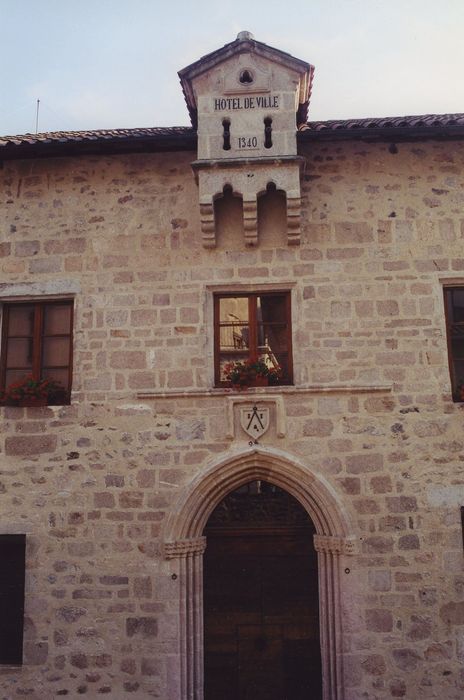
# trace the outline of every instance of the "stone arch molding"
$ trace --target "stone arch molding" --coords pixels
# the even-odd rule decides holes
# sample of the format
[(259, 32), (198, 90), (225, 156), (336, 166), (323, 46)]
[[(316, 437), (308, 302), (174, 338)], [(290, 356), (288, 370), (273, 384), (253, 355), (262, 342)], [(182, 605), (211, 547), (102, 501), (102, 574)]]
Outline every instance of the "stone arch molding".
[(229, 453), (213, 463), (186, 487), (166, 520), (162, 539), (165, 559), (178, 561), (179, 590), (180, 700), (203, 700), (203, 582), (202, 569), (206, 540), (202, 533), (212, 511), (227, 494), (252, 480), (266, 480), (285, 490), (303, 506), (315, 525), (314, 545), (318, 556), (320, 630), (324, 700), (344, 700), (342, 650), (342, 603), (341, 576), (345, 557), (356, 553), (356, 541), (349, 516), (335, 492), (322, 475), (310, 469), (301, 460), (274, 448), (256, 447)]

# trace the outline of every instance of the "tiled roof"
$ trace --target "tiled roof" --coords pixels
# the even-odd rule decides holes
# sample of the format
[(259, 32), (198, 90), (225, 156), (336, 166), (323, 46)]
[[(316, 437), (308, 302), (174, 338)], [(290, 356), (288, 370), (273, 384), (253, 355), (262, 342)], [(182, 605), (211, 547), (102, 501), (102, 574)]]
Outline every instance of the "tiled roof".
[[(145, 128), (55, 132), (0, 137), (0, 159), (23, 158), (59, 155), (76, 155), (123, 152), (149, 152), (187, 150), (196, 150), (197, 144), (196, 131), (191, 127), (153, 127)], [(464, 136), (464, 114), (453, 114), (318, 121), (308, 122), (298, 134), (300, 140), (321, 140), (363, 138), (393, 139), (400, 137), (405, 139), (415, 138)]]
[(389, 129), (406, 128), (410, 129), (426, 127), (464, 126), (464, 113), (450, 114), (437, 115), (433, 114), (413, 116), (369, 118), (321, 121), (309, 122), (307, 126), (312, 130), (320, 132), (324, 131), (368, 129)]
[(0, 147), (10, 144), (18, 145), (24, 143), (33, 144), (37, 143), (68, 142), (75, 142), (105, 140), (109, 140), (114, 139), (118, 140), (130, 138), (143, 138), (156, 136), (160, 137), (178, 135), (189, 135), (195, 133), (191, 127), (152, 127), (147, 128), (118, 129), (102, 130), (76, 131), (67, 131), (51, 132), (13, 136), (0, 136)]
[(79, 131), (65, 131), (7, 136), (0, 136), (0, 158), (7, 158), (69, 154), (113, 152), (134, 152), (196, 149), (196, 131), (190, 127), (151, 127), (147, 128), (118, 129)]

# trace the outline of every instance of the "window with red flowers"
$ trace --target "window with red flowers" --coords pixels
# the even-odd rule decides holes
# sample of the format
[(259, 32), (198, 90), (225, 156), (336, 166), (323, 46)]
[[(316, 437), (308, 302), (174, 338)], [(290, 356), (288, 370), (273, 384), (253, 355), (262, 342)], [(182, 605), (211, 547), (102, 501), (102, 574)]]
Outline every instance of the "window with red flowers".
[(288, 385), (293, 383), (291, 315), (291, 299), (289, 291), (271, 291), (242, 294), (236, 293), (215, 294), (214, 299), (215, 370), (215, 386), (228, 385), (226, 377), (227, 368), (236, 363), (261, 360), (276, 378), (272, 383)]
[(33, 301), (21, 303), (5, 303), (2, 308), (2, 340), (0, 360), (0, 391), (5, 391), (11, 386), (23, 382), (27, 377), (35, 381), (44, 380), (52, 380), (55, 390), (48, 397), (47, 403), (59, 405), (69, 403), (72, 377), (72, 339), (73, 303), (70, 299), (61, 301)]

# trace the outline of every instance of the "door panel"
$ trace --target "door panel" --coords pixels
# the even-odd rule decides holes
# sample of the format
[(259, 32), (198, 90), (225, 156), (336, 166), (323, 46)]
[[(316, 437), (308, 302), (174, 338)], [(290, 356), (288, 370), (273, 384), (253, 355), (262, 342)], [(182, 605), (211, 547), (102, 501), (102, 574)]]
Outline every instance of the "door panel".
[[(285, 495), (289, 522), (262, 522), (255, 514), (267, 511), (261, 501), (256, 507), (245, 504), (235, 522), (224, 523), (223, 508), (219, 526), (213, 515), (205, 530), (207, 545), (204, 562), (205, 682), (205, 700), (318, 700), (322, 697), (318, 602), (317, 557), (313, 547), (314, 528), (306, 513), (304, 522), (288, 510), (288, 494)], [(237, 498), (229, 510), (237, 515)], [(275, 502), (270, 511), (278, 511)], [(280, 496), (273, 491), (274, 500)]]

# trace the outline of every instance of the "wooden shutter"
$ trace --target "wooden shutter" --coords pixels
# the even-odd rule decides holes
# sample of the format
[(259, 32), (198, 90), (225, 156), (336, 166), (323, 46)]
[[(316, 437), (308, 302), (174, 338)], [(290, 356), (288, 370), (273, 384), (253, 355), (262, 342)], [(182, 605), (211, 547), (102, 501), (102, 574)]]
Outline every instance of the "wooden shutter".
[(24, 605), (25, 559), (25, 548), (26, 538), (24, 534), (14, 535), (0, 535), (0, 664), (22, 665)]

